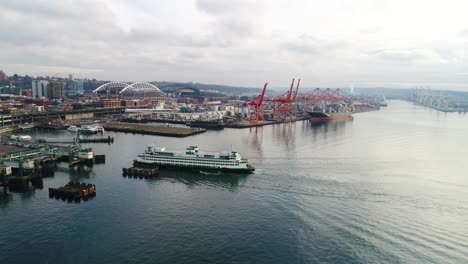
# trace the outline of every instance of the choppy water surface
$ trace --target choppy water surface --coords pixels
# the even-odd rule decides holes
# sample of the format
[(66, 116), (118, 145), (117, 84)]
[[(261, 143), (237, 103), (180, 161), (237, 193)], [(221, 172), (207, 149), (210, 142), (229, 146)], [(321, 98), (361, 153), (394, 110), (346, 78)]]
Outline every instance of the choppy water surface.
[[(117, 139), (114, 145), (93, 145), (95, 152), (107, 154), (107, 164), (94, 166), (92, 170), (71, 171), (63, 164), (53, 178), (44, 179), (44, 189), (21, 194), (17, 193), (0, 196), (0, 263), (291, 263), (329, 262), (334, 263), (468, 263), (468, 114), (444, 113), (399, 101), (391, 101), (388, 107), (376, 112), (356, 114), (354, 120), (314, 127), (306, 122), (301, 122), (238, 130), (210, 131), (204, 134), (182, 139), (115, 133), (107, 133)], [(257, 173), (248, 176), (195, 174), (187, 172), (162, 172), (160, 178), (149, 180), (130, 179), (121, 177), (121, 168), (130, 166), (133, 158), (150, 143), (180, 150), (189, 145), (196, 145), (205, 150), (229, 150), (232, 145), (257, 166)], [(47, 188), (60, 186), (72, 179), (96, 183), (98, 195), (92, 200), (75, 204), (49, 198)], [(71, 135), (65, 131), (59, 134)]]

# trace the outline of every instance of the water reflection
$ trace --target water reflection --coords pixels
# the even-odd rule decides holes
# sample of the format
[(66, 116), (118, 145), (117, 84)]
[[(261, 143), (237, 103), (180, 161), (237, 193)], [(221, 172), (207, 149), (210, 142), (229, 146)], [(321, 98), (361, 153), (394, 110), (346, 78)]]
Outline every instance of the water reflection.
[(5, 205), (12, 201), (13, 199), (13, 195), (7, 191), (7, 188), (3, 187), (2, 187), (0, 191), (0, 206)]
[(283, 144), (286, 148), (287, 151), (293, 151), (296, 149), (295, 142), (295, 129), (296, 123), (294, 122), (289, 122), (287, 123), (275, 124), (272, 128), (272, 136), (274, 141), (278, 143)]
[(248, 146), (254, 149), (254, 150), (258, 155), (259, 157), (263, 157), (263, 128), (264, 127), (261, 126), (257, 127), (253, 127), (249, 128)]
[(319, 136), (322, 135), (324, 139), (326, 139), (330, 136), (335, 137), (338, 135), (342, 135), (345, 133), (346, 129), (347, 126), (352, 124), (353, 120), (354, 119), (347, 119), (349, 120), (336, 121), (332, 122), (314, 123), (310, 123), (305, 126), (303, 132), (304, 130), (307, 132), (312, 131), (312, 133), (314, 141), (317, 141)]
[(160, 171), (159, 177), (148, 179), (146, 180), (150, 183), (157, 183), (160, 181), (166, 181), (183, 183), (189, 187), (199, 186), (198, 185), (214, 187), (232, 190), (233, 191), (243, 184), (249, 176), (248, 174), (238, 174), (223, 172), (213, 172), (180, 170), (172, 169), (166, 169)]
[(21, 199), (24, 200), (30, 200), (30, 199), (35, 197), (36, 195), (36, 190), (39, 190), (33, 187), (32, 187), (30, 188), (26, 191), (21, 193)]
[(80, 166), (70, 167), (57, 166), (55, 170), (57, 172), (62, 172), (69, 175), (70, 180), (77, 181), (81, 179), (88, 179), (96, 176), (95, 172), (90, 167), (79, 165)]

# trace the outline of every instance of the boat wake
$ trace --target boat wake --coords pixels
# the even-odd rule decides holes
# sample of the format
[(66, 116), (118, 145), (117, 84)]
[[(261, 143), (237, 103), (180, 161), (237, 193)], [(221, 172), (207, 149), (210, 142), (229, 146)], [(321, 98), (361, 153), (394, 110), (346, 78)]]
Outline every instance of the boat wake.
[(256, 174), (262, 175), (266, 172), (265, 171), (264, 169), (257, 169), (251, 173)]
[(214, 172), (210, 172), (201, 170), (199, 171), (201, 174), (208, 175), (220, 175), (223, 173), (220, 171)]

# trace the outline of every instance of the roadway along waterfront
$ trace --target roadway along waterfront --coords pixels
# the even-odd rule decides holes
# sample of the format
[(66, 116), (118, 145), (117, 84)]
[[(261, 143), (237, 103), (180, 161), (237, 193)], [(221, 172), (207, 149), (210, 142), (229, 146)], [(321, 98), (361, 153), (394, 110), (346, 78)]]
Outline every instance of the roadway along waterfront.
[[(0, 263), (197, 263), (468, 263), (468, 238), (467, 234), (468, 206), (467, 150), (468, 114), (446, 113), (400, 101), (389, 101), (389, 106), (378, 111), (356, 114), (353, 120), (314, 126), (304, 121), (241, 129), (225, 129), (182, 138), (108, 132), (104, 135), (115, 138), (115, 144), (89, 144), (97, 153), (106, 155), (106, 164), (97, 164), (91, 169), (59, 165), (53, 178), (44, 178), (44, 188), (24, 193), (5, 193), (0, 196)], [(133, 159), (150, 144), (181, 150), (190, 145), (198, 145), (201, 151), (237, 150), (258, 168), (252, 175), (212, 174), (207, 172), (163, 171), (159, 177), (146, 179), (122, 178), (122, 168), (131, 167)], [(86, 202), (74, 203), (48, 198), (48, 189), (63, 186), (71, 180), (95, 184), (97, 196)], [(38, 131), (32, 137), (71, 137), (69, 131)]]

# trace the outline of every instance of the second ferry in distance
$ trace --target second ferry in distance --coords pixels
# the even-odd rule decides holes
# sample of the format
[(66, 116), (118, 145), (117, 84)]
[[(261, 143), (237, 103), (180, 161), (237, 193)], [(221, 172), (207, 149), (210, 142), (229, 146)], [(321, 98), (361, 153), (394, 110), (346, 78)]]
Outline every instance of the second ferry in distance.
[(243, 159), (239, 153), (235, 151), (221, 153), (209, 153), (199, 152), (198, 146), (190, 146), (183, 152), (169, 151), (164, 148), (159, 148), (147, 147), (143, 154), (140, 154), (135, 161), (139, 163), (155, 163), (160, 167), (164, 168), (165, 167), (186, 168), (193, 169), (212, 170), (236, 172), (243, 173), (248, 173), (252, 172), (256, 169), (248, 163), (248, 159)]

